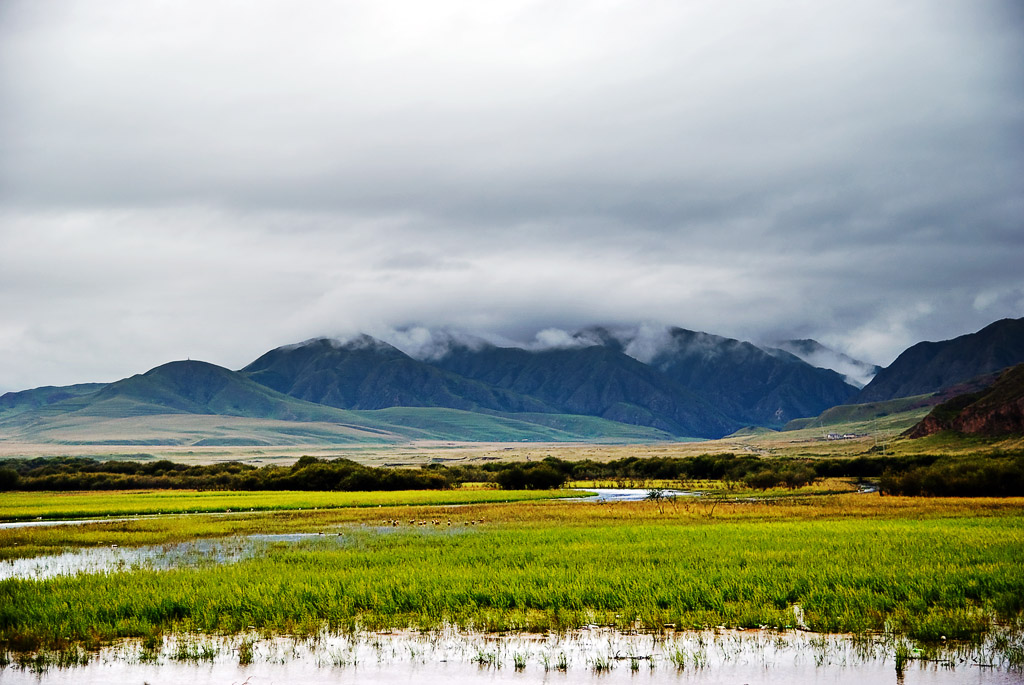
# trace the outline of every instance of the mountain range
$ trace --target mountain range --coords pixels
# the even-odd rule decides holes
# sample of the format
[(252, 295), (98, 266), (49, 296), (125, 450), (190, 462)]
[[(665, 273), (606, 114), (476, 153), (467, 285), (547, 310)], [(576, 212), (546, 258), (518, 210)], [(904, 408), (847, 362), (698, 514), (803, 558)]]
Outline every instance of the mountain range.
[[(843, 373), (813, 365), (801, 357), (835, 362), (843, 356), (807, 339), (762, 347), (747, 342), (681, 328), (666, 328), (654, 337), (597, 327), (579, 330), (545, 349), (500, 346), (454, 334), (438, 341), (429, 355), (410, 356), (387, 342), (365, 335), (342, 341), (320, 338), (271, 350), (238, 371), (196, 361), (172, 362), (114, 383), (40, 388), (0, 396), (0, 438), (44, 442), (116, 442), (143, 425), (147, 441), (171, 440), (176, 444), (273, 444), (285, 439), (335, 442), (428, 439), (503, 441), (516, 440), (584, 440), (647, 441), (687, 438), (718, 438), (750, 425), (780, 428), (793, 419), (816, 416), (833, 406), (932, 392), (985, 372), (994, 365), (1024, 361), (1024, 320), (1006, 320), (952, 341), (914, 345), (861, 390)], [(863, 379), (872, 367), (846, 357), (841, 370), (857, 369)]]
[(443, 354), (424, 360), (415, 359), (388, 344), (364, 335), (343, 343), (319, 339), (270, 351), (240, 371), (251, 379), (293, 397), (345, 409), (378, 409), (397, 406), (446, 407), (486, 413), (548, 413), (593, 416), (620, 423), (650, 427), (681, 437), (720, 437), (750, 423), (780, 426), (792, 418), (816, 414), (853, 396), (857, 391), (832, 370), (818, 369), (787, 353), (765, 351), (749, 343), (677, 328), (669, 329), (665, 343), (647, 363), (625, 353), (631, 341), (594, 327), (577, 333), (567, 347), (536, 350), (499, 346), (481, 341), (464, 342), (455, 338), (445, 341)]

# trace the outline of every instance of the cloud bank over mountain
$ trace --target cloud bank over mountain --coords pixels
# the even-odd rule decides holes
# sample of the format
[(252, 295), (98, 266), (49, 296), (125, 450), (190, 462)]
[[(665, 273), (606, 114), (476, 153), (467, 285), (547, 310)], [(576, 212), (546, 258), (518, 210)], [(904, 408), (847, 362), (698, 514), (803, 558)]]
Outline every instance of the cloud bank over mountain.
[[(578, 344), (557, 334), (600, 323), (610, 330), (656, 322), (748, 340), (813, 339), (856, 358), (885, 365), (914, 341), (947, 339), (1024, 311), (1024, 189), (1024, 18), (1017, 2), (851, 1), (811, 6), (756, 2), (628, 3), (310, 2), (298, 13), (290, 2), (173, 4), (8, 1), (0, 15), (0, 390), (116, 378), (173, 358), (203, 358), (235, 369), (279, 341), (405, 329), (408, 343), (435, 355), (419, 328), (463, 330), (488, 339), (545, 345)], [(634, 357), (651, 356), (656, 340), (632, 339)]]

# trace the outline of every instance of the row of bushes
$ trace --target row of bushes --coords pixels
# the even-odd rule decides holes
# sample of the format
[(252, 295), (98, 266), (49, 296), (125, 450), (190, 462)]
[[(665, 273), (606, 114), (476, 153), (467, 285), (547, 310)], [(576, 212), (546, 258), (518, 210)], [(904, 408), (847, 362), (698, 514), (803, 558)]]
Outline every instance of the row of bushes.
[(84, 458), (41, 458), (8, 460), (0, 470), (0, 491), (17, 490), (48, 491), (145, 489), (364, 491), (394, 490), (446, 489), (471, 480), (490, 481), (505, 489), (544, 489), (561, 487), (566, 481), (566, 475), (545, 463), (509, 464), (479, 472), (475, 469), (451, 469), (436, 464), (417, 469), (369, 467), (347, 459), (322, 459), (306, 456), (289, 467), (270, 465), (259, 467), (233, 462), (204, 465), (188, 465), (165, 460), (150, 462), (124, 461), (100, 461)]
[(553, 487), (570, 480), (724, 480), (763, 489), (781, 486), (795, 487), (813, 482), (819, 475), (814, 469), (811, 461), (785, 459), (767, 460), (752, 456), (739, 457), (730, 453), (681, 458), (659, 457), (631, 457), (608, 462), (596, 462), (592, 460), (570, 461), (549, 457), (541, 461), (514, 466), (501, 462), (478, 465), (449, 467), (459, 481), (496, 481), (503, 487), (514, 487), (524, 479), (538, 487)]
[(433, 464), (418, 468), (374, 468), (346, 459), (321, 459), (305, 456), (289, 467), (271, 465), (260, 467), (233, 462), (191, 466), (170, 461), (101, 461), (85, 458), (62, 457), (7, 460), (0, 469), (0, 490), (212, 489), (217, 490), (380, 490), (447, 489), (466, 482), (491, 482), (504, 489), (542, 489), (562, 487), (569, 480), (722, 480), (762, 489), (781, 486), (798, 487), (824, 477), (878, 478), (884, 494), (951, 496), (1024, 495), (1024, 453), (977, 457), (940, 457), (926, 454), (909, 457), (874, 456), (849, 459), (763, 459), (755, 456), (724, 453), (680, 458), (658, 457), (631, 457), (608, 462), (570, 461), (550, 457), (538, 462), (514, 463), (503, 462), (448, 466)]
[(889, 471), (881, 477), (880, 488), (883, 493), (913, 496), (1024, 496), (1024, 455), (1008, 456), (944, 458), (926, 466), (920, 466), (901, 472)]
[(375, 469), (346, 459), (322, 460), (310, 457), (304, 457), (290, 467), (268, 466), (260, 467), (234, 462), (205, 465), (187, 465), (164, 460), (145, 463), (130, 461), (100, 461), (78, 458), (45, 458), (9, 461), (0, 471), (0, 490), (58, 490), (183, 489), (216, 490), (383, 490), (440, 489), (451, 486), (444, 476), (429, 471), (402, 469)]

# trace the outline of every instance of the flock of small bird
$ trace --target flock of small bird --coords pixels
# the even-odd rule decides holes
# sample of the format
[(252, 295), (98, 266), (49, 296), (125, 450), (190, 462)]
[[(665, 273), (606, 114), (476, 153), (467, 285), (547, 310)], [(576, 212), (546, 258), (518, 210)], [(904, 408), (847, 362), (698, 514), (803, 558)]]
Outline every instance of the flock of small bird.
[[(449, 527), (453, 525), (452, 519), (448, 519), (444, 521), (440, 519), (421, 520), (415, 519), (408, 519), (408, 525), (421, 526), (441, 526), (443, 525)], [(380, 523), (384, 526), (397, 527), (404, 522), (397, 519), (383, 519)], [(461, 522), (465, 526), (476, 525), (484, 523), (484, 518), (469, 520)], [(323, 531), (318, 531), (318, 535), (323, 536), (325, 535), (342, 536), (342, 532), (333, 533), (326, 533)], [(116, 547), (116, 545), (111, 546)]]
[[(453, 525), (451, 518), (444, 521), (440, 519), (420, 520), (416, 519), (409, 519), (407, 525), (424, 526), (440, 526), (444, 525), (449, 527)], [(384, 519), (381, 524), (385, 526), (397, 527), (402, 524), (402, 521), (395, 519)], [(481, 519), (467, 520), (462, 522), (463, 526), (475, 525), (483, 523), (485, 519)]]

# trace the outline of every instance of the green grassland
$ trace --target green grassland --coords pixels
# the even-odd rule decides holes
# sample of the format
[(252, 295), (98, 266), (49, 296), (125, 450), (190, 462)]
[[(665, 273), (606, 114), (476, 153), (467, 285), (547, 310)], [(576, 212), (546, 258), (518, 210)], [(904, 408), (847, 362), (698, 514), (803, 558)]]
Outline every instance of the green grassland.
[(417, 440), (451, 440), (502, 442), (556, 442), (597, 440), (628, 443), (673, 440), (672, 436), (656, 429), (619, 423), (595, 417), (553, 414), (509, 414), (495, 415), (431, 407), (405, 407), (368, 411), (350, 411), (327, 408), (328, 417), (312, 416), (310, 421), (221, 415), (178, 413), (145, 413), (127, 416), (68, 413), (29, 422), (19, 414), (0, 424), (0, 443), (7, 443), (18, 451), (20, 445), (44, 445), (48, 454), (67, 446), (92, 446), (98, 448), (116, 446), (138, 446), (171, 448), (220, 446), (242, 448), (300, 445), (328, 446), (390, 445)]
[[(1017, 499), (920, 499), (851, 494), (776, 503), (725, 502), (712, 509), (696, 499), (662, 509), (650, 502), (602, 504), (551, 501), (469, 505), (464, 507), (356, 508), (129, 521), (45, 529), (0, 530), (2, 548), (153, 543), (214, 534), (332, 530), (344, 536), (273, 545), (262, 555), (235, 563), (160, 571), (141, 569), (113, 573), (0, 582), (0, 648), (27, 650), (78, 643), (93, 647), (117, 637), (148, 637), (185, 632), (228, 634), (255, 629), (265, 635), (304, 634), (365, 628), (433, 628), (446, 623), (483, 630), (560, 630), (593, 623), (658, 630), (663, 626), (793, 627), (793, 605), (799, 605), (810, 630), (835, 632), (892, 631), (922, 641), (977, 640), (998, 623), (1018, 631), (1024, 610), (1024, 501)], [(409, 526), (405, 518), (452, 517), (454, 527)], [(382, 524), (393, 517), (404, 519), (398, 528)]]
[(935, 402), (929, 399), (931, 395), (921, 395), (894, 400), (837, 406), (826, 410), (820, 416), (792, 420), (784, 428), (785, 432), (807, 428), (840, 427), (845, 428), (867, 424), (877, 430), (880, 426), (877, 420), (888, 418), (901, 424), (905, 422), (916, 422), (920, 418), (914, 418), (927, 414)]
[(674, 440), (672, 435), (653, 428), (626, 424), (590, 416), (534, 413), (484, 414), (459, 410), (428, 407), (394, 407), (371, 411), (352, 411), (353, 414), (392, 426), (397, 426), (407, 432), (416, 431), (415, 437), (421, 439), (449, 439), (456, 436), (465, 441), (487, 441), (510, 442), (522, 440), (535, 441), (567, 441), (591, 439), (627, 443)]
[(365, 492), (277, 491), (270, 492), (153, 490), (149, 491), (8, 492), (0, 494), (0, 521), (21, 521), (35, 519), (69, 519), (111, 516), (282, 510), (424, 505), (457, 505), (486, 502), (507, 502), (565, 497), (579, 497), (580, 493), (563, 490), (502, 491), (491, 489), (466, 488), (451, 490), (381, 491)]

